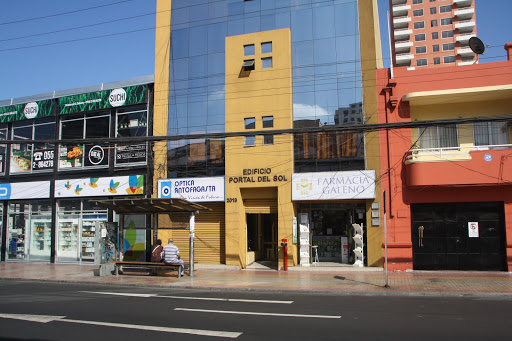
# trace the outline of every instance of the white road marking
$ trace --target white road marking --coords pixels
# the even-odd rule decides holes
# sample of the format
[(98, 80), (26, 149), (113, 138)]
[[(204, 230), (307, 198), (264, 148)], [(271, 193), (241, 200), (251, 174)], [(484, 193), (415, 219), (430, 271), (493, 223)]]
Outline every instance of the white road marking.
[(292, 301), (264, 300), (239, 299), (225, 298), (220, 298), (198, 297), (176, 296), (171, 296), (151, 294), (122, 293), (108, 292), (83, 291), (82, 291), (80, 292), (86, 293), (90, 293), (106, 295), (126, 296), (133, 297), (141, 297), (145, 298), (150, 297), (167, 298), (189, 300), (196, 300), (215, 301), (234, 302), (255, 303), (278, 304), (291, 304), (294, 302)]
[(272, 313), (256, 312), (232, 311), (212, 310), (200, 309), (178, 308), (173, 309), (179, 311), (203, 312), (213, 313), (232, 314), (246, 315), (269, 316), (291, 317), (312, 318), (335, 319), (341, 318), (342, 316), (315, 315), (297, 314)]
[(207, 330), (195, 329), (179, 328), (152, 326), (139, 325), (93, 321), (78, 320), (68, 319), (64, 316), (35, 315), (19, 314), (0, 314), (0, 318), (14, 319), (35, 322), (46, 323), (54, 321), (62, 322), (83, 324), (104, 326), (122, 328), (154, 331), (197, 335), (230, 338), (236, 338), (243, 334), (239, 332), (231, 332)]

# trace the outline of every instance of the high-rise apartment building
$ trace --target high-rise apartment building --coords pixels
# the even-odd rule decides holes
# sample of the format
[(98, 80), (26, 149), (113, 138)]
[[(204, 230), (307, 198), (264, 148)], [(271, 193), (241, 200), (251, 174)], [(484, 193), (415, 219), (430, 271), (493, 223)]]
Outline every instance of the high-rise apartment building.
[(390, 15), (392, 60), (393, 66), (406, 66), (412, 68), (418, 68), (463, 65), (470, 65), (477, 62), (478, 56), (468, 47), (469, 38), (476, 36), (475, 0), (390, 0)]

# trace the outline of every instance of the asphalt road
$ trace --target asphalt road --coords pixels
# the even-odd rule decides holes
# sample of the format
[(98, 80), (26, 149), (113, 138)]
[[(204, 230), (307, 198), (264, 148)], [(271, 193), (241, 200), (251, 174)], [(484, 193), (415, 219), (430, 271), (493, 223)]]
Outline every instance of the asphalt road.
[(512, 322), (512, 298), (505, 299), (498, 296), (485, 298), (465, 297), (353, 296), (333, 296), (309, 294), (290, 294), (248, 291), (226, 291), (171, 289), (27, 282), (23, 281), (0, 280), (0, 340), (85, 340), (89, 341), (110, 340), (228, 340), (332, 340), (490, 340), (508, 339), (509, 327)]

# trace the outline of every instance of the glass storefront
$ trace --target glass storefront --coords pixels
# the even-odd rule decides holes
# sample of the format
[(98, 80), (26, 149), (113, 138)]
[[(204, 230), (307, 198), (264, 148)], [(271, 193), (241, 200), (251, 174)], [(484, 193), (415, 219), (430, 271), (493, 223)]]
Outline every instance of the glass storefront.
[(58, 202), (57, 211), (57, 244), (56, 262), (95, 262), (98, 250), (98, 235), (96, 234), (99, 222), (108, 220), (107, 210), (96, 206), (85, 200), (62, 200)]
[[(353, 223), (362, 224), (365, 220), (365, 204), (321, 204), (315, 203), (313, 204), (300, 204), (298, 207), (298, 212), (308, 214), (310, 225), (310, 238), (312, 245), (317, 246), (318, 257), (320, 262), (331, 262), (347, 264), (354, 264), (354, 255), (352, 251), (354, 248), (354, 241), (352, 237), (355, 235), (352, 225)], [(312, 253), (312, 257), (316, 256)]]
[(52, 235), (51, 223), (52, 207), (50, 202), (42, 202), (36, 203), (11, 203), (8, 207), (8, 236), (7, 259), (16, 260), (45, 261), (50, 261), (51, 253), (51, 233)]

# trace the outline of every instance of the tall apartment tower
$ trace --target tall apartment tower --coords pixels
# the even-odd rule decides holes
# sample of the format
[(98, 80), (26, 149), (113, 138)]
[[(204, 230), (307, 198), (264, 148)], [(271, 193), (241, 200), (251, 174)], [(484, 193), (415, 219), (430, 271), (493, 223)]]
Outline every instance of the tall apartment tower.
[(478, 56), (468, 47), (469, 38), (476, 36), (475, 0), (390, 0), (391, 42), (393, 67), (404, 66), (411, 68), (426, 68), (459, 65), (470, 65), (477, 62)]

